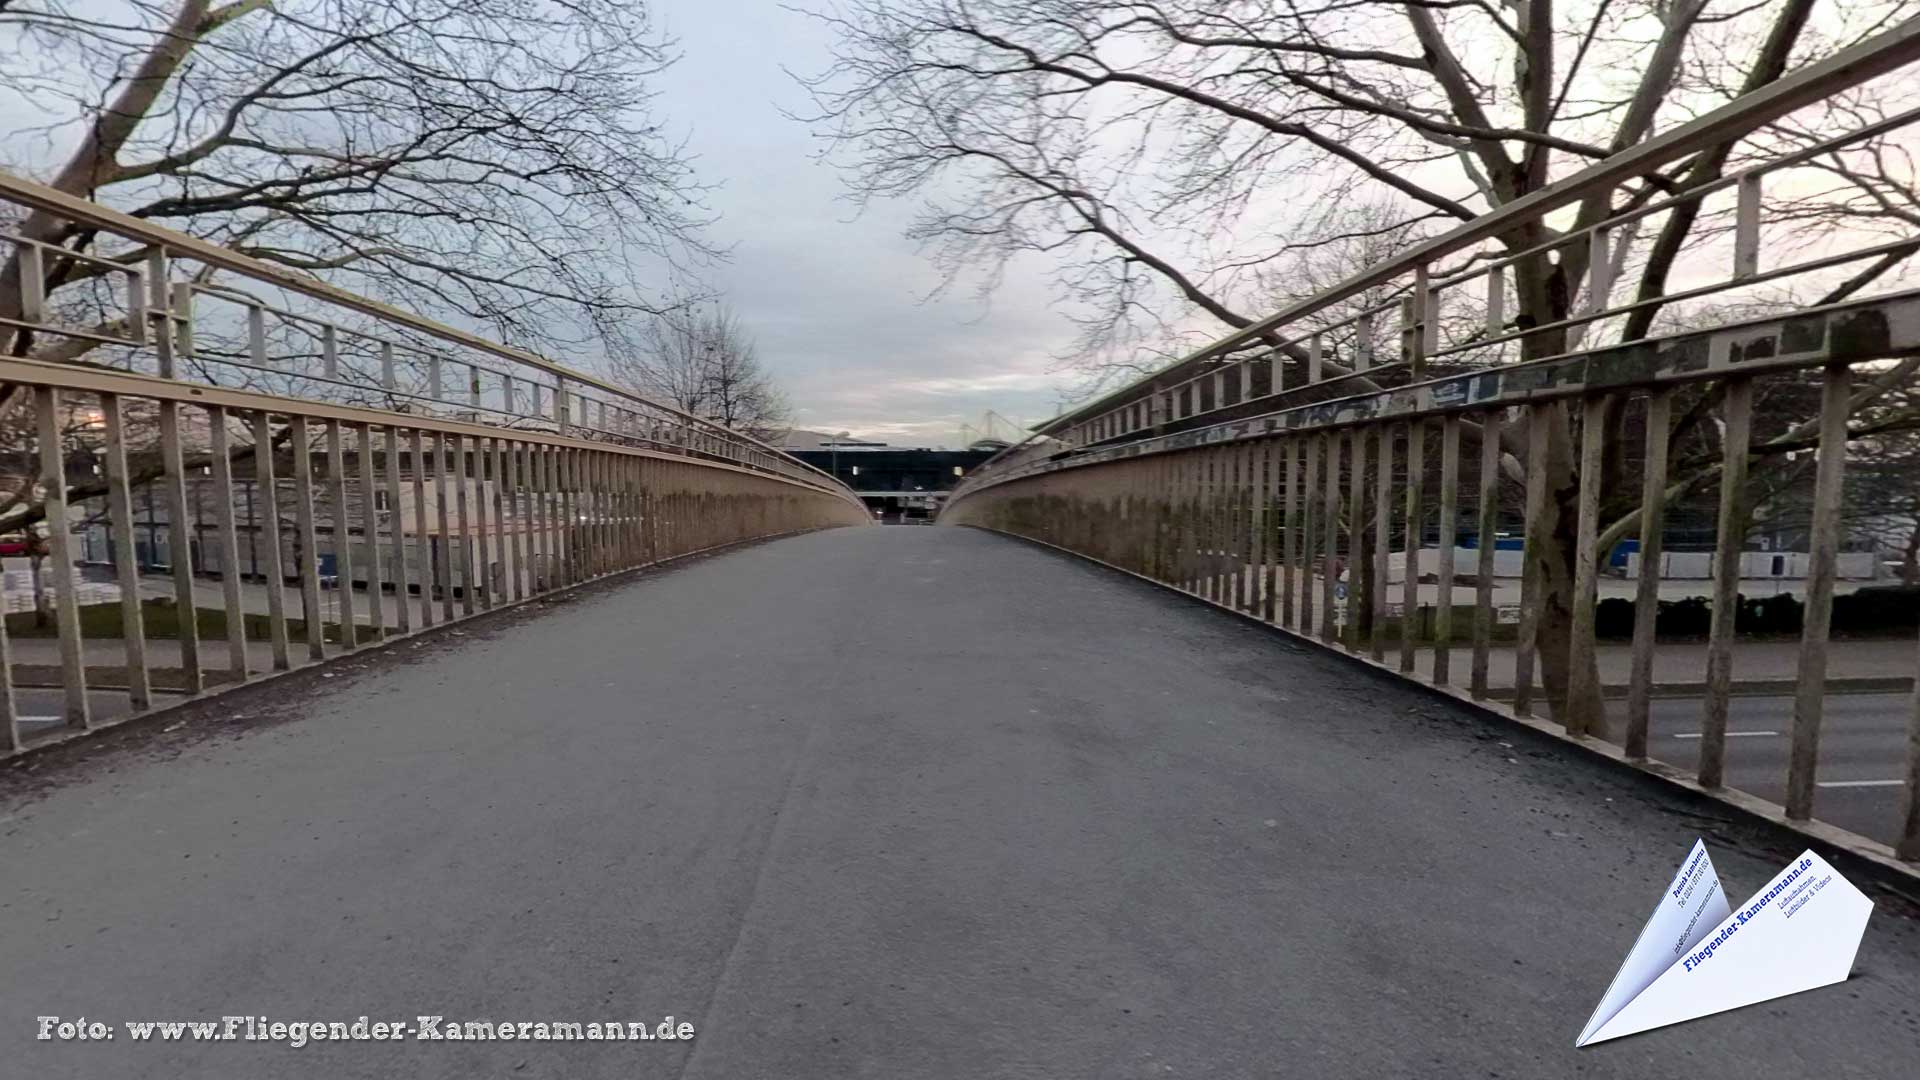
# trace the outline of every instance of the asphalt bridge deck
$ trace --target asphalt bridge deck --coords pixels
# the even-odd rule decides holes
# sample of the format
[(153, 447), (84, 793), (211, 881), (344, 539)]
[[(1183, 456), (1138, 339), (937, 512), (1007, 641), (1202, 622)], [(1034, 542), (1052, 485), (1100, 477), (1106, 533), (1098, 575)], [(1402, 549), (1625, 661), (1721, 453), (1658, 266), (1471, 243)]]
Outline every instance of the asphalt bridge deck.
[[(1736, 900), (1797, 852), (1783, 840), (1267, 631), (1057, 553), (968, 529), (863, 528), (804, 535), (703, 558), (316, 673), (209, 704), (210, 718), (54, 752), (0, 780), (0, 1072), (19, 1077), (841, 1077), (1909, 1076), (1920, 1054), (1920, 937), (1913, 917), (1884, 895), (1850, 983), (1580, 1052), (1570, 1045), (1682, 852), (1703, 832)], [(35, 1016), (125, 1020), (261, 1015), (277, 1019), (686, 1020), (697, 1028), (691, 1042), (319, 1042), (300, 1048), (249, 1042), (41, 1043)]]

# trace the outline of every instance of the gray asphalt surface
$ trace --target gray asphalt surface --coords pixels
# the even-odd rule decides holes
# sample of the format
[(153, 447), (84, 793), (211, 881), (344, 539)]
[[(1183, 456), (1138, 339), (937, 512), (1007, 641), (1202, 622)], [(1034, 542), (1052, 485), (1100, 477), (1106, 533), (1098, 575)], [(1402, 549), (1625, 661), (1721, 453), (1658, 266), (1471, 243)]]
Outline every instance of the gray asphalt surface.
[[(8, 770), (0, 788), (0, 1073), (24, 1077), (703, 1077), (1600, 1077), (1909, 1076), (1920, 1048), (1920, 932), (1912, 908), (1883, 893), (1850, 983), (1576, 1052), (1571, 1044), (1682, 854), (1703, 833), (1730, 893), (1744, 897), (1799, 850), (1787, 839), (1218, 613), (1065, 556), (967, 529), (869, 528), (803, 536), (725, 553), (331, 668), (210, 702), (205, 719), (158, 724)], [(123, 1021), (215, 1019), (233, 1013), (283, 1019), (690, 1020), (691, 1042), (132, 1042)], [(113, 1042), (37, 1042), (36, 1016), (101, 1019), (119, 1029)]]

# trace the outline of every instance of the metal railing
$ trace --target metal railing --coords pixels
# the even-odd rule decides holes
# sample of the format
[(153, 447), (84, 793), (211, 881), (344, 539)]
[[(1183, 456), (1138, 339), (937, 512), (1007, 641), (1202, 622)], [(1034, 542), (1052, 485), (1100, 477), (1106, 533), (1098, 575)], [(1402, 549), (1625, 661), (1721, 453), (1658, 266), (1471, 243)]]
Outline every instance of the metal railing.
[[(1920, 57), (1920, 22), (1911, 22), (1401, 254), (1044, 425), (975, 472), (954, 493), (940, 518), (1037, 539), (1170, 585), (1421, 680), (1529, 716), (1544, 704), (1571, 736), (1608, 738), (1628, 760), (1648, 761), (1653, 735), (1697, 747), (1691, 774), (1708, 791), (1729, 787), (1729, 734), (1738, 693), (1767, 691), (1792, 701), (1779, 808), (1789, 820), (1810, 821), (1823, 788), (1885, 789), (1901, 802), (1867, 827), (1908, 861), (1920, 856), (1920, 696), (1894, 708), (1908, 732), (1877, 753), (1887, 777), (1822, 780), (1820, 740), (1829, 692), (1847, 681), (1911, 695), (1920, 653), (1895, 618), (1893, 660), (1867, 678), (1827, 676), (1852, 643), (1833, 642), (1842, 563), (1857, 572), (1842, 514), (1851, 457), (1856, 475), (1913, 422), (1874, 424), (1871, 410), (1896, 394), (1920, 407), (1920, 292), (1840, 289), (1838, 302), (1803, 308), (1775, 300), (1762, 318), (1726, 315), (1728, 297), (1857, 265), (1893, 264), (1920, 247), (1920, 232), (1842, 237), (1826, 250), (1763, 262), (1792, 222), (1768, 222), (1762, 192), (1797, 168), (1842, 167), (1856, 149), (1920, 122), (1920, 110), (1898, 113), (1686, 188), (1668, 167)], [(1732, 224), (1723, 250), (1695, 254), (1711, 272), (1723, 256), (1727, 272), (1688, 287), (1613, 303), (1613, 241), (1655, 217), (1719, 198)], [(1762, 655), (1740, 632), (1761, 620), (1743, 585), (1756, 509), (1779, 506), (1805, 568), (1790, 663), (1779, 679), (1735, 680), (1737, 667)], [(1585, 253), (1584, 295), (1563, 320), (1518, 325), (1507, 318), (1511, 268), (1556, 250)], [(1643, 196), (1534, 245), (1511, 243), (1519, 227), (1637, 180)], [(1706, 606), (1697, 685), (1675, 688), (1657, 677), (1656, 658), (1682, 651), (1673, 599)], [(1603, 346), (1600, 334), (1657, 307), (1691, 316), (1663, 334)], [(1711, 552), (1662, 551), (1682, 510), (1710, 523)], [(1674, 691), (1697, 697), (1699, 722), (1688, 732), (1651, 723)], [(1381, 356), (1374, 326), (1398, 316), (1398, 355)], [(1687, 558), (1699, 563), (1697, 587), (1675, 570)], [(1601, 601), (1603, 580), (1629, 593)]]
[[(758, 441), (567, 367), (3, 173), (0, 198), (61, 228), (0, 235), (18, 281), (11, 313), (0, 316), (0, 455), (0, 542), (10, 545), (4, 591), (30, 593), (30, 603), (0, 605), (0, 756), (11, 755), (231, 685), (701, 549), (799, 530), (871, 522), (846, 485)], [(48, 236), (84, 236), (91, 249), (78, 252)], [(207, 640), (223, 640), (223, 658), (208, 657)]]
[[(87, 363), (193, 382), (264, 390), (288, 397), (365, 405), (390, 411), (462, 418), (519, 430), (544, 431), (733, 464), (837, 490), (845, 485), (751, 437), (599, 378), (243, 254), (0, 171), (0, 201), (51, 217), (101, 246), (97, 233), (135, 245), (114, 258), (11, 232), (0, 233), (20, 261), (18, 317), (0, 316), (0, 328), (55, 340), (84, 341), (96, 347)], [(103, 282), (80, 305), (91, 326), (75, 322), (48, 300), (46, 282), (70, 283), (77, 275)]]

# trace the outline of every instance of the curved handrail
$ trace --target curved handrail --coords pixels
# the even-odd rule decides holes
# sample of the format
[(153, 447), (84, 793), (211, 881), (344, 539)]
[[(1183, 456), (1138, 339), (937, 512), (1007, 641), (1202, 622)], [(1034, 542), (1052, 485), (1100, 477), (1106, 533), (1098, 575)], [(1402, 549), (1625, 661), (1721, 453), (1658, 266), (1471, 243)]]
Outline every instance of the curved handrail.
[[(0, 199), (74, 224), (107, 232), (172, 256), (182, 257), (324, 303), (349, 310), (436, 340), (508, 360), (553, 378), (559, 384), (588, 388), (616, 398), (744, 452), (742, 461), (750, 467), (806, 481), (858, 502), (853, 490), (837, 478), (753, 437), (581, 371), (554, 362), (528, 350), (500, 343), (167, 227), (94, 203), (0, 169)], [(166, 305), (166, 282), (148, 279), (145, 269), (19, 237), (9, 237), (18, 245), (42, 248), (55, 256), (109, 264), (134, 279), (130, 293), (137, 308), (151, 289), (160, 305)], [(23, 325), (52, 334), (84, 337), (95, 336), (70, 328), (22, 320)], [(780, 464), (773, 469), (752, 462), (755, 455)], [(685, 448), (687, 457), (698, 459), (700, 452)]]

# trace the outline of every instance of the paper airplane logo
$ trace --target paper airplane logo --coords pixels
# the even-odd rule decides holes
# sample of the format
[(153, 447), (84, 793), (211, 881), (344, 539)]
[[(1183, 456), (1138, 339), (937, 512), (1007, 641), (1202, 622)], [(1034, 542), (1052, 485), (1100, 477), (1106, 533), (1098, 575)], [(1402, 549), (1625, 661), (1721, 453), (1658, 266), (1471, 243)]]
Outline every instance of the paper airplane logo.
[(1812, 851), (1805, 852), (1737, 909), (1730, 909), (1703, 843), (1697, 839), (1575, 1044), (1579, 1047), (1846, 980), (1871, 911), (1873, 903)]

